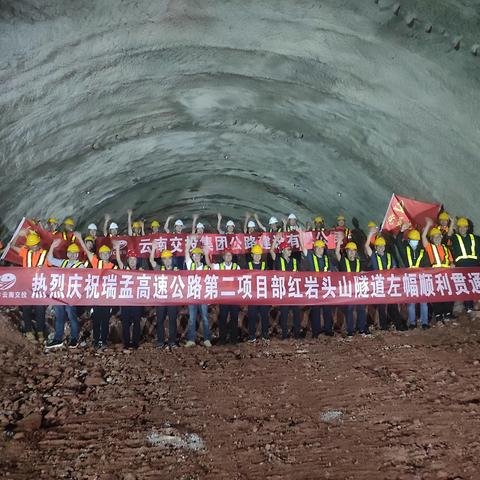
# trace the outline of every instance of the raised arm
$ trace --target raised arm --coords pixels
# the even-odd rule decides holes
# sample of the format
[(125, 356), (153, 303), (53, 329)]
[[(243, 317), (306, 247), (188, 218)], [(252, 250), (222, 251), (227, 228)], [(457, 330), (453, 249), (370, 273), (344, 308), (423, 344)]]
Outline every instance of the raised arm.
[(300, 229), (298, 230), (299, 236), (299, 241), (301, 250), (304, 256), (307, 257), (308, 253), (308, 251), (305, 246), (304, 237), (304, 231)]
[(120, 252), (120, 242), (118, 241), (113, 240), (112, 243), (115, 250), (116, 259), (119, 269), (124, 269), (124, 264), (121, 259)]
[(260, 222), (257, 212), (256, 214), (255, 212), (254, 217), (260, 229), (264, 232), (266, 232), (266, 227)]
[(366, 256), (371, 257), (373, 253), (371, 246), (370, 247), (371, 240), (374, 234), (378, 231), (378, 227), (371, 227), (369, 230), (364, 248), (364, 249)]
[(132, 226), (132, 209), (128, 209), (127, 212), (127, 219), (128, 231), (128, 235), (131, 236), (133, 235)]
[(249, 219), (251, 215), (248, 211), (247, 213), (246, 211), (244, 223), (244, 227), (243, 229), (245, 235), (247, 232), (247, 226)]
[(140, 221), (141, 227), (142, 236), (145, 236), (145, 222), (143, 219)]
[(108, 224), (111, 218), (109, 214), (105, 214), (104, 220), (103, 233), (105, 237), (108, 235)]
[(151, 251), (150, 249), (149, 261), (152, 267), (152, 269), (155, 269), (157, 266), (157, 261), (156, 263), (155, 258), (156, 248), (155, 241), (153, 241)]
[(224, 232), (221, 228), (221, 223), (222, 217), (221, 213), (217, 213), (217, 230), (219, 234), (224, 234)]
[(422, 231), (422, 243), (425, 248), (426, 248), (429, 243), (428, 238), (428, 233), (431, 228), (433, 225), (433, 221), (432, 219), (427, 217), (425, 226)]
[(80, 245), (87, 257), (90, 263), (91, 263), (92, 260), (94, 256), (94, 254), (88, 250), (85, 244), (81, 234), (80, 232), (74, 232), (74, 234)]
[(17, 234), (11, 239), (10, 244), (10, 248), (18, 254), (20, 251), (20, 247), (16, 246), (15, 244), (17, 240), (20, 236), (24, 236), (28, 235), (28, 229), (22, 229), (17, 232)]
[(196, 230), (196, 226), (199, 216), (198, 214), (194, 214), (192, 218), (192, 235), (195, 234)]
[(62, 240), (59, 238), (55, 238), (52, 242), (48, 251), (47, 258), (47, 262), (48, 260), (49, 264), (53, 264), (54, 262), (52, 261), (56, 259), (55, 258), (53, 255), (53, 251), (61, 244)]
[(191, 261), (190, 253), (190, 249), (192, 240), (191, 236), (187, 236), (185, 247), (185, 261)]
[[(448, 237), (452, 237), (453, 235), (454, 227), (456, 222), (454, 222), (454, 219), (450, 217), (449, 221), (450, 221), (449, 225), (449, 229), (447, 235)], [(457, 218), (459, 217), (455, 217), (455, 221)]]
[(168, 216), (164, 225), (164, 230), (166, 233), (170, 233), (169, 226), (169, 224), (173, 217), (172, 216)]
[(281, 237), (282, 236), (280, 232), (279, 232), (275, 234), (271, 245), (270, 252), (271, 257), (274, 262), (276, 259), (276, 254), (275, 249), (277, 246)]
[(210, 267), (212, 267), (212, 264), (210, 258), (209, 251), (209, 247), (206, 243), (204, 246), (203, 244), (203, 252), (205, 260), (205, 263)]
[(340, 250), (344, 239), (344, 235), (343, 232), (339, 232), (337, 238), (337, 240), (335, 250), (335, 255), (337, 259), (338, 262), (340, 262), (341, 258), (341, 254)]

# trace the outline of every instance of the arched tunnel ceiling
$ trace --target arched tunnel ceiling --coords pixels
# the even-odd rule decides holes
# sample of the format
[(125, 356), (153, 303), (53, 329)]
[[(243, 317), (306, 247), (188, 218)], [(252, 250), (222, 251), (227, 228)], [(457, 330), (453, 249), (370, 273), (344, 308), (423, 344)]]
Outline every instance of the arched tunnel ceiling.
[(106, 211), (122, 222), (129, 206), (140, 215), (165, 219), (168, 213), (186, 218), (197, 212), (212, 223), (216, 211), (238, 218), (251, 209), (264, 216), (294, 211), (303, 219), (322, 212), (330, 223), (336, 213), (381, 221), (391, 192), (443, 203), (449, 210), (479, 220), (476, 205), (480, 159), (480, 58), (469, 51), (480, 41), (480, 0), (414, 0), (235, 1), (77, 1), (6, 0), (0, 3), (0, 163), (4, 177), (0, 185), (3, 228), (13, 229), (21, 216), (73, 215), (82, 222), (99, 221)]

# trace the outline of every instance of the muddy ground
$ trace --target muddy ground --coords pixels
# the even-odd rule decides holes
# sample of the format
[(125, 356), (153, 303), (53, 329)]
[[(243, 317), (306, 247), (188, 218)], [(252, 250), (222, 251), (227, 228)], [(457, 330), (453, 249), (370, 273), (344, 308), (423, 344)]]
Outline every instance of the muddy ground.
[(0, 477), (11, 479), (293, 479), (480, 479), (480, 319), (479, 315), (438, 325), (427, 331), (375, 332), (372, 338), (355, 337), (351, 342), (342, 337), (281, 341), (275, 339), (268, 345), (242, 343), (235, 347), (178, 349), (171, 353), (156, 349), (153, 342), (144, 343), (137, 352), (125, 353), (119, 344), (100, 353), (84, 348), (46, 353), (26, 341), (7, 317), (0, 315), (0, 384), (1, 404)]

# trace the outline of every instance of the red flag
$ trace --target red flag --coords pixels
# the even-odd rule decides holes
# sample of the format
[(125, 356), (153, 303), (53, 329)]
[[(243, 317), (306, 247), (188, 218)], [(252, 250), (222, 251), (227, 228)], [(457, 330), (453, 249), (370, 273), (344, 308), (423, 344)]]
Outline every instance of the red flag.
[(400, 230), (401, 225), (405, 223), (411, 223), (412, 227), (422, 229), (425, 225), (425, 221), (427, 217), (431, 218), (435, 221), (441, 209), (441, 204), (430, 203), (419, 201), (398, 195), (393, 194), (390, 201), (385, 217), (382, 224), (382, 231), (386, 231), (396, 235)]

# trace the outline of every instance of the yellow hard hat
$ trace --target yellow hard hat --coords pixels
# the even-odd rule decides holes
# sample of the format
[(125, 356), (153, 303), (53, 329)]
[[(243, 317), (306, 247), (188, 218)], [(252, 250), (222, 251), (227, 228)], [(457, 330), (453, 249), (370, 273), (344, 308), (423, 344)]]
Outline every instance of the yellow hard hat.
[(67, 217), (63, 222), (64, 224), (74, 226), (75, 224), (72, 218), (71, 217)]
[(74, 253), (79, 253), (80, 251), (80, 249), (78, 245), (76, 244), (70, 244), (67, 249), (67, 252)]
[(262, 254), (263, 252), (263, 250), (261, 246), (257, 244), (255, 244), (251, 249), (251, 254)]
[(442, 233), (440, 229), (436, 227), (434, 227), (430, 230), (429, 235), (429, 236), (433, 238), (434, 236), (438, 235), (442, 235)]
[(420, 240), (421, 236), (419, 231), (415, 229), (414, 230), (410, 230), (408, 233), (408, 239), (411, 240)]
[(318, 216), (314, 218), (314, 222), (317, 223), (323, 223), (324, 220), (322, 216)]
[(338, 215), (336, 218), (337, 221), (341, 221), (341, 220), (345, 221), (345, 217), (342, 215)]
[(163, 250), (161, 253), (161, 258), (171, 258), (173, 255), (172, 251), (168, 250)]
[(325, 242), (322, 240), (316, 240), (313, 245), (316, 248), (325, 247)]
[(385, 238), (381, 237), (377, 237), (374, 243), (375, 246), (384, 246), (386, 245), (386, 241)]
[(371, 221), (369, 223), (368, 221), (367, 227), (369, 228), (373, 227), (377, 227), (377, 224), (375, 222)]
[(47, 221), (47, 223), (57, 223), (58, 225), (58, 219), (54, 217), (50, 217)]
[(132, 224), (132, 228), (141, 228), (141, 223), (138, 221), (134, 221)]
[(203, 254), (203, 252), (201, 248), (199, 247), (197, 247), (191, 250), (192, 255), (193, 254)]
[(345, 248), (351, 250), (356, 250), (358, 249), (356, 243), (354, 242), (349, 242), (347, 243)]
[(35, 232), (31, 232), (27, 235), (25, 245), (30, 246), (34, 246), (39, 244), (41, 240), (39, 235)]
[(111, 250), (107, 245), (103, 245), (98, 249), (99, 253), (103, 253), (106, 252), (110, 253), (111, 251)]
[(449, 215), (446, 211), (442, 212), (438, 215), (438, 219), (441, 220), (449, 220)]
[(153, 220), (151, 223), (151, 227), (153, 228), (155, 227), (159, 227), (160, 225), (160, 224), (157, 220)]
[(90, 235), (87, 235), (84, 239), (85, 242), (88, 241), (94, 242), (94, 238)]
[(460, 227), (467, 227), (469, 226), (469, 222), (468, 221), (465, 217), (462, 217), (457, 220), (457, 226)]

